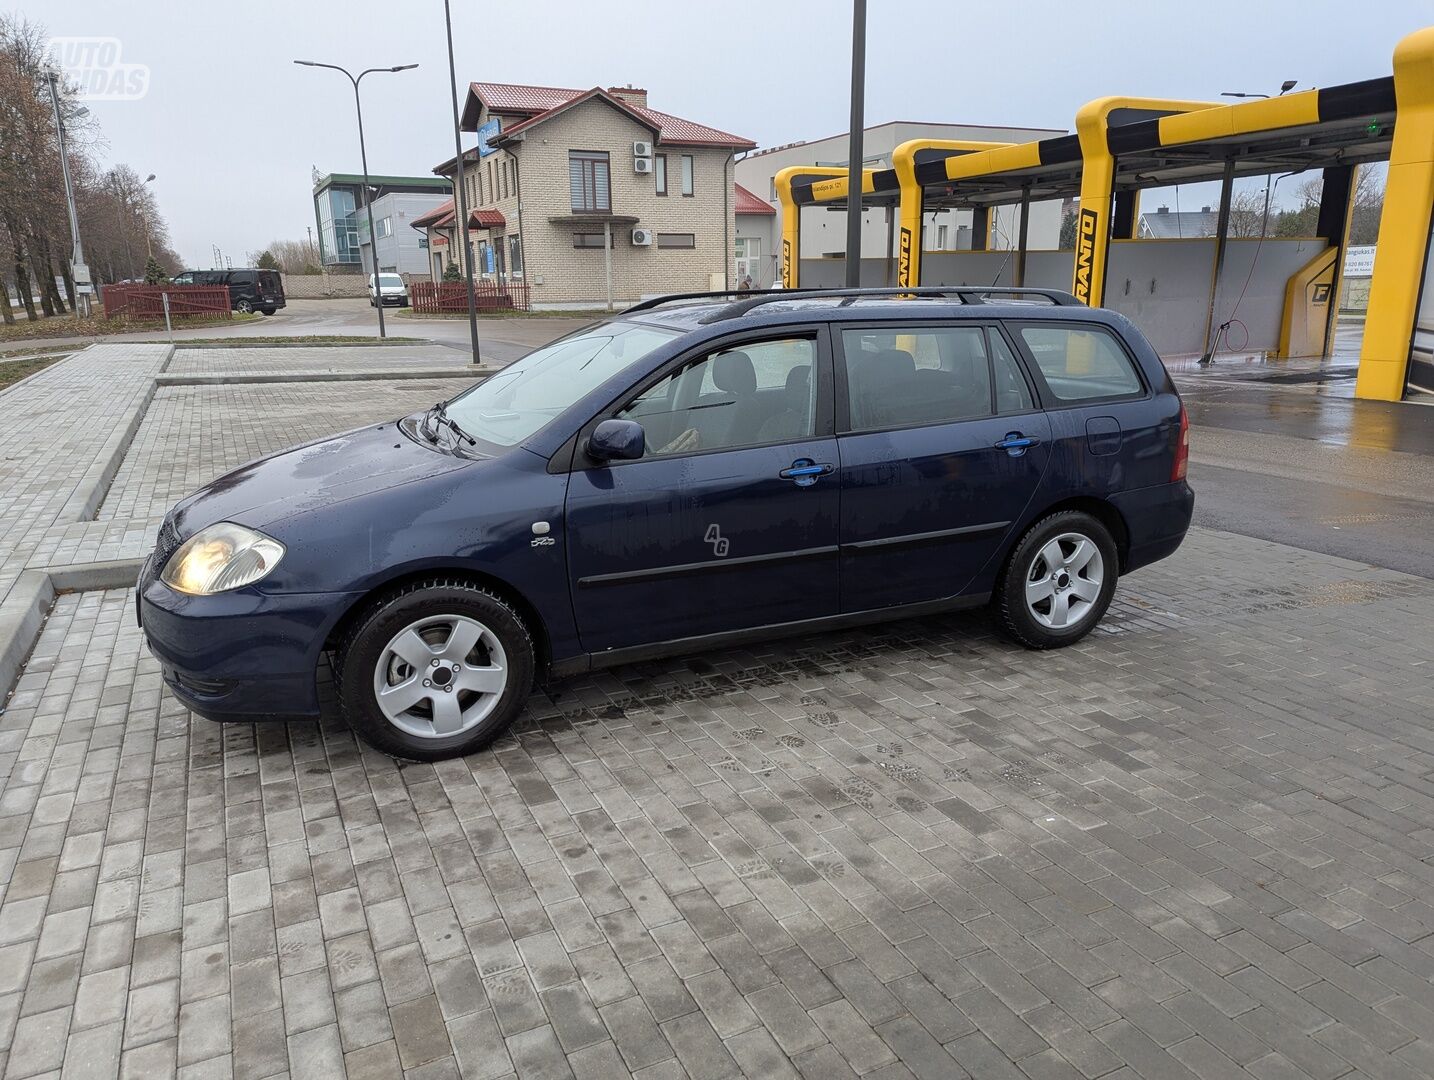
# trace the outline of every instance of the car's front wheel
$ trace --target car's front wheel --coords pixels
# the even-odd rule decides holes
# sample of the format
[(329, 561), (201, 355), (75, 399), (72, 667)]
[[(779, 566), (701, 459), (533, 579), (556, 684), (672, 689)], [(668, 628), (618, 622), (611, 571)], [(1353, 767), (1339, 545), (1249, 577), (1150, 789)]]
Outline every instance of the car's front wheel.
[(1119, 568), (1117, 547), (1107, 527), (1095, 517), (1080, 511), (1060, 511), (1037, 522), (1021, 537), (1007, 562), (994, 598), (995, 618), (1006, 635), (1028, 648), (1043, 649), (1065, 646), (1080, 640), (1101, 620), (1114, 594)]
[(533, 685), (535, 653), (531, 635), (518, 613), (505, 600), (480, 586), (460, 580), (436, 579), (409, 585), (378, 600), (356, 620), (339, 647), (335, 663), (341, 707), (349, 726), (373, 747), (398, 757), (429, 761), (464, 755), (482, 749), (506, 729), (520, 710)]
[(234, 309), (239, 312), (245, 314), (252, 313), (253, 309), (253, 305), (251, 301), (247, 299), (240, 299), (234, 305)]

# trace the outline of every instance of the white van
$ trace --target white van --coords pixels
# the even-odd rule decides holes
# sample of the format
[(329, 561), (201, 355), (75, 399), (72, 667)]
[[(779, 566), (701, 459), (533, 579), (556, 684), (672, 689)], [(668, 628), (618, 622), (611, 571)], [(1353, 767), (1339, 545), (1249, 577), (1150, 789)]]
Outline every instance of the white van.
[[(385, 305), (404, 307), (410, 306), (407, 287), (402, 277), (395, 273), (379, 273), (378, 278), (378, 295)], [(368, 292), (371, 306), (376, 306), (375, 281), (374, 275), (370, 275), (368, 281)]]

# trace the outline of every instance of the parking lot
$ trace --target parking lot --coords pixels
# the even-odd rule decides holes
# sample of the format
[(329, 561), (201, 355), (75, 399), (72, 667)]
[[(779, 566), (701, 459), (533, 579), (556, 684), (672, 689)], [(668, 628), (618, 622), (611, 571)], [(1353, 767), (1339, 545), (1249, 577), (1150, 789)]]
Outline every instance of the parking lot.
[[(1434, 729), (1434, 580), (1270, 540), (1197, 527), (1176, 556), (1125, 579), (1102, 629), (1072, 649), (1032, 654), (995, 638), (982, 614), (927, 619), (617, 669), (548, 686), (491, 752), (437, 765), (402, 764), (363, 748), (332, 713), (321, 725), (218, 726), (194, 719), (164, 690), (122, 587), (63, 593), (55, 599), (0, 721), (0, 1073), (6, 1076), (379, 1077), (623, 1076), (1098, 1078), (1428, 1076), (1434, 1073)], [(460, 377), (400, 378), (401, 349), (356, 380), (150, 386), (170, 375), (325, 370), (319, 355), (172, 357), (108, 346), (101, 384), (83, 353), (17, 389), (0, 506), (24, 510), (31, 527), (5, 531), (0, 582), (11, 603), (35, 568), (144, 554), (161, 513), (178, 494), (252, 455), (451, 395)], [(53, 423), (45, 388), (93, 402), (88, 434), (27, 455), (24, 426)], [(126, 433), (108, 476), (83, 455), (105, 453), (107, 425)]]

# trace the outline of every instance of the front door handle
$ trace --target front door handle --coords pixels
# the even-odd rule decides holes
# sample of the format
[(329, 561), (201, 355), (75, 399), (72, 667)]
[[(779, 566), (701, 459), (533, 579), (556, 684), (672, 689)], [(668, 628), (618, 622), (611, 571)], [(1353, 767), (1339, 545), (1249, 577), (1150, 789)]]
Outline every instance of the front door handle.
[(1006, 450), (1009, 456), (1016, 457), (1022, 456), (1028, 448), (1039, 443), (1039, 438), (1025, 436), (1019, 432), (1009, 432), (1004, 439), (994, 444), (994, 448)]
[(781, 478), (793, 480), (797, 485), (805, 487), (813, 485), (820, 476), (828, 474), (834, 471), (834, 465), (827, 463), (818, 463), (808, 458), (799, 458), (789, 467), (778, 472)]

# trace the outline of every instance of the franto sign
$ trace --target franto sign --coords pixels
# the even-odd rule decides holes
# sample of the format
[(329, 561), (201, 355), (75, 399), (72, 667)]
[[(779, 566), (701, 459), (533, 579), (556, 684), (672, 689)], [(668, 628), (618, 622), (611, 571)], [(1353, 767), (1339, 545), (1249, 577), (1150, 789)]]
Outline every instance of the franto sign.
[(1091, 290), (1099, 216), (1095, 210), (1088, 208), (1082, 208), (1079, 213), (1077, 230), (1074, 292), (1077, 299), (1088, 305), (1091, 301)]
[(912, 230), (903, 226), (900, 230), (898, 252), (897, 277), (897, 285), (902, 286), (912, 286), (912, 247), (913, 239)]

